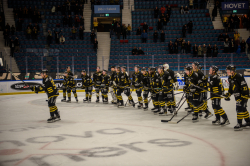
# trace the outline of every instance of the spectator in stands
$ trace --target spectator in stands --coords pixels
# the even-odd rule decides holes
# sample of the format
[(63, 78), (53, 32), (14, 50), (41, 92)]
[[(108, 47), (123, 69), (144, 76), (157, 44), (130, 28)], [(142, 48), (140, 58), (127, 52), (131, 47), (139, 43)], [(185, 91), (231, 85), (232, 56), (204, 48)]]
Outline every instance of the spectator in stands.
[(202, 57), (202, 48), (199, 44), (198, 49), (198, 57)]
[(59, 44), (59, 40), (60, 36), (59, 35), (62, 31), (62, 30), (58, 32), (56, 31), (54, 30), (56, 29), (53, 29), (55, 36), (55, 40), (56, 44)]
[(23, 21), (20, 17), (17, 22), (17, 31), (22, 31), (22, 27)]
[(193, 7), (193, 0), (189, 0), (189, 8), (192, 9)]
[(83, 5), (80, 5), (79, 10), (79, 15), (83, 16)]
[(184, 14), (184, 9), (182, 5), (180, 8), (180, 13), (183, 14)]
[(80, 23), (80, 17), (79, 19), (78, 15), (76, 15), (75, 20), (75, 27), (78, 28)]
[(185, 6), (184, 11), (185, 14), (188, 14), (189, 12), (189, 10), (187, 6)]
[(236, 53), (239, 57), (240, 56), (241, 50), (241, 48), (240, 43), (237, 48)]
[(213, 48), (213, 57), (217, 57), (218, 53), (218, 48), (216, 44), (215, 44)]
[(20, 45), (18, 37), (16, 37), (14, 41), (15, 48), (14, 52), (20, 52)]
[(186, 23), (182, 28), (182, 35), (184, 39), (186, 36), (187, 26)]
[(141, 33), (142, 43), (146, 43), (147, 41), (148, 36), (146, 31), (144, 29), (142, 35)]
[(143, 29), (143, 31), (144, 29), (147, 34), (148, 26), (146, 22), (145, 22), (144, 21)]
[(127, 28), (125, 24), (123, 24), (122, 29), (123, 40), (126, 39), (127, 33)]
[(156, 44), (158, 37), (158, 33), (156, 29), (153, 35), (154, 39), (154, 41)]
[(12, 27), (10, 29), (11, 35), (14, 35), (15, 31), (15, 28), (13, 24)]
[(168, 45), (169, 53), (169, 54), (173, 54), (174, 52), (174, 46), (171, 40)]
[(142, 33), (142, 29), (141, 31), (140, 27), (138, 27), (136, 35), (141, 35)]
[(50, 48), (50, 44), (52, 43), (52, 33), (49, 29), (48, 32), (48, 34), (47, 39), (48, 45)]
[(52, 15), (55, 15), (56, 9), (56, 7), (54, 5), (51, 10)]
[(229, 29), (229, 32), (233, 32), (235, 24), (233, 19), (232, 18), (230, 22), (229, 20), (229, 27), (228, 25)]
[(28, 41), (31, 37), (32, 31), (29, 26), (26, 31)]
[(84, 26), (84, 18), (82, 16), (80, 19), (80, 26), (84, 27), (82, 28), (85, 29)]
[(5, 29), (3, 33), (5, 41), (5, 47), (8, 46), (9, 42), (9, 39), (10, 33), (8, 29)]
[(169, 16), (170, 18), (171, 14), (171, 10), (172, 10), (170, 6), (170, 4), (167, 8), (167, 13)]
[(10, 43), (10, 54), (13, 58), (14, 55), (15, 45), (13, 40), (11, 38)]
[(229, 36), (226, 32), (224, 36), (224, 42), (227, 38), (229, 42)]
[(154, 18), (158, 18), (159, 12), (159, 10), (157, 6), (154, 10)]
[(33, 26), (37, 29), (38, 33), (40, 32), (40, 28), (37, 23)]
[(32, 38), (33, 40), (37, 39), (38, 32), (36, 28), (37, 27), (33, 27), (32, 32)]
[(65, 38), (63, 36), (62, 34), (59, 40), (61, 44), (64, 44), (65, 42)]
[(80, 26), (79, 31), (79, 38), (80, 40), (84, 40), (84, 30), (82, 26)]
[(56, 6), (56, 11), (58, 15), (60, 11), (61, 13), (61, 6), (59, 4), (57, 8)]
[(95, 37), (94, 46), (94, 50), (97, 51), (98, 47), (98, 42), (96, 38)]
[(197, 57), (198, 52), (198, 48), (196, 44), (193, 46), (193, 57)]
[(10, 30), (10, 25), (7, 23), (5, 27), (6, 30), (7, 28), (9, 32)]
[(228, 53), (229, 51), (229, 43), (227, 38), (224, 43), (224, 53)]
[(246, 42), (248, 46), (248, 50), (250, 51), (250, 35)]
[(95, 32), (97, 32), (98, 24), (98, 22), (96, 18), (93, 23)]
[(160, 21), (163, 23), (165, 16), (163, 13), (160, 17)]
[(144, 55), (144, 53), (142, 49), (141, 48), (140, 46), (137, 54), (140, 55)]
[(117, 33), (117, 38), (120, 39), (120, 37), (122, 30), (119, 24), (117, 26), (117, 30), (116, 35)]
[(93, 44), (96, 36), (93, 30), (90, 35), (91, 39), (91, 41)]
[(138, 50), (137, 49), (135, 45), (132, 51), (132, 55), (137, 55)]
[(65, 15), (63, 18), (63, 25), (64, 27), (68, 25), (68, 17)]
[(221, 33), (218, 37), (218, 41), (224, 41), (225, 39), (223, 34)]
[(246, 50), (246, 43), (244, 39), (243, 38), (240, 44), (241, 48), (241, 52), (245, 52)]
[(71, 27), (72, 27), (73, 23), (73, 20), (70, 14), (68, 17), (68, 26)]
[(191, 20), (187, 25), (188, 29), (188, 33), (191, 34), (192, 34), (192, 32), (193, 24)]
[(163, 30), (161, 32), (161, 42), (165, 42), (165, 34)]
[(207, 56), (207, 48), (205, 44), (203, 44), (202, 51), (203, 56), (205, 53)]
[(71, 28), (72, 36), (72, 40), (75, 40), (76, 38), (77, 29), (73, 26), (72, 30)]
[(186, 53), (186, 43), (184, 39), (183, 42), (181, 44), (181, 53)]
[(229, 50), (232, 54), (233, 53), (236, 51), (235, 43), (233, 39), (231, 39), (231, 41), (229, 43)]
[(227, 33), (229, 28), (229, 24), (228, 21), (224, 23), (225, 31)]
[(162, 24), (161, 19), (158, 19), (157, 26), (158, 31), (161, 30), (162, 30)]
[(211, 57), (212, 55), (212, 49), (213, 49), (210, 44), (209, 44), (207, 48), (207, 57)]
[(225, 27), (225, 23), (229, 21), (227, 20), (229, 20), (227, 16), (224, 16), (223, 19), (223, 24)]
[(27, 27), (28, 28), (33, 29), (33, 27), (31, 23), (29, 23)]
[[(235, 14), (234, 19), (233, 17), (235, 25), (234, 27), (235, 29), (239, 29), (240, 20), (238, 16)], [(242, 49), (242, 48), (241, 47), (241, 49)]]
[(163, 5), (160, 10), (161, 12), (161, 14), (165, 14), (166, 8), (163, 6), (165, 5)]
[(186, 53), (191, 53), (191, 50), (192, 46), (189, 40), (188, 43), (186, 45), (186, 51), (185, 49)]
[(127, 34), (130, 35), (131, 33), (132, 28), (129, 23), (127, 29)]
[(235, 31), (234, 38), (235, 41), (239, 40), (240, 34), (239, 33)]
[(27, 18), (28, 16), (28, 10), (25, 6), (23, 9), (23, 18)]
[(215, 21), (215, 17), (217, 17), (217, 8), (214, 8), (212, 11), (212, 21)]
[(178, 44), (179, 43), (175, 42), (174, 47), (174, 53), (177, 54), (178, 54)]

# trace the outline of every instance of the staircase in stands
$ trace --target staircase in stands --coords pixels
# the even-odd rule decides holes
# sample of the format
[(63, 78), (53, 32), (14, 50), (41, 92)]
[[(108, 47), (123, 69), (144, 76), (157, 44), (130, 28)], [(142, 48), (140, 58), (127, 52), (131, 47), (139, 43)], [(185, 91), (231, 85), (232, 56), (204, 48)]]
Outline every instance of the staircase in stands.
[[(2, 52), (2, 55), (8, 66), (8, 69), (11, 69), (13, 73), (14, 72), (20, 72), (20, 71), (17, 65), (15, 58), (11, 57), (10, 54), (10, 47), (5, 47), (4, 42), (4, 38), (1, 38), (0, 41), (0, 52)], [(3, 0), (3, 5), (5, 17), (5, 21), (6, 25), (8, 22), (10, 26), (14, 25), (15, 27), (15, 24), (13, 10), (12, 8), (8, 8), (8, 0)]]
[(102, 68), (100, 69), (104, 69), (108, 70), (109, 61), (110, 53), (110, 48), (111, 42), (110, 33), (108, 32), (97, 32), (98, 47), (97, 54), (97, 66), (99, 66)]
[[(222, 21), (220, 15), (219, 9), (217, 9), (217, 18), (216, 16), (214, 21), (212, 21), (214, 28), (215, 29), (224, 29)], [(209, 9), (209, 13), (212, 20), (212, 12), (214, 8), (214, 4), (215, 6), (214, 1), (215, 0), (210, 0), (210, 2), (208, 4), (207, 9)]]
[(132, 28), (132, 20), (131, 15), (132, 17), (131, 12), (133, 8), (134, 10), (134, 0), (124, 0), (123, 2), (122, 17), (122, 24), (125, 24), (127, 27), (129, 23), (130, 24)]
[(91, 8), (91, 4), (89, 0), (87, 4), (86, 2), (84, 5), (83, 18), (84, 16), (84, 23), (85, 31), (83, 32), (91, 32), (91, 11), (92, 13)]

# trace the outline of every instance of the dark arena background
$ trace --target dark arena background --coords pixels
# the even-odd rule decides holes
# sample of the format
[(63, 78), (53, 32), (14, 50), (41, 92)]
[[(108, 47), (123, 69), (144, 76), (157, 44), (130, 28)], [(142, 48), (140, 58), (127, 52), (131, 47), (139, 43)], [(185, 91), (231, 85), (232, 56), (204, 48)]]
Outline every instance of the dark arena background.
[(250, 81), (250, 21), (249, 0), (0, 0), (0, 73), (0, 166), (76, 166), (80, 165), (97, 166), (160, 166), (164, 165), (179, 166), (250, 166), (250, 121), (249, 117)]

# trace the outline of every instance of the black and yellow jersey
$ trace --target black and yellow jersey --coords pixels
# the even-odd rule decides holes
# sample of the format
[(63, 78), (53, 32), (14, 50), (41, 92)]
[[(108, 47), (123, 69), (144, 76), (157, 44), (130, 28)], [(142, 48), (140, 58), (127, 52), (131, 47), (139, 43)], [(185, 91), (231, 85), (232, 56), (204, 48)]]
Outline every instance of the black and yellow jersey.
[(102, 80), (101, 84), (102, 84), (106, 85), (104, 86), (108, 88), (108, 87), (110, 83), (110, 75), (109, 77), (106, 73), (106, 75), (102, 75)]
[[(152, 89), (152, 92), (156, 93), (159, 92), (162, 86), (161, 85), (161, 79), (159, 73), (155, 72), (153, 73), (152, 73), (150, 77), (151, 77), (151, 81), (150, 85)], [(159, 89), (156, 89), (157, 88)]]
[(147, 72), (144, 74), (142, 74), (142, 84), (144, 88), (146, 87), (147, 88), (151, 87), (150, 86), (149, 73)]
[(214, 75), (210, 76), (210, 81), (209, 86), (211, 93), (210, 92), (211, 98), (211, 99), (218, 98), (223, 98), (219, 96), (222, 95), (224, 91), (224, 88), (221, 80), (219, 75), (217, 74)]
[(168, 69), (164, 72), (168, 72), (171, 77), (171, 81), (170, 81), (172, 84), (178, 81), (177, 80), (177, 79), (174, 75), (174, 71), (170, 69)]
[(93, 82), (95, 86), (100, 86), (101, 84), (102, 78), (102, 74), (99, 70), (99, 72), (95, 72), (93, 75)]
[(51, 98), (59, 95), (58, 90), (56, 87), (56, 86), (52, 78), (53, 77), (48, 76), (45, 78), (43, 78), (43, 85), (39, 86), (34, 86), (33, 89), (35, 92), (44, 91), (45, 91), (49, 99), (50, 98)]
[(127, 72), (122, 73), (124, 72), (120, 72), (118, 76), (118, 86), (123, 87), (129, 87), (131, 82), (127, 73)]
[(161, 81), (161, 85), (162, 91), (169, 92), (173, 91), (173, 83), (171, 81), (173, 80), (169, 72), (166, 71), (161, 74), (159, 74), (160, 79)]
[(66, 84), (67, 88), (75, 88), (75, 81), (73, 76), (69, 75), (66, 77)]
[(138, 70), (138, 72), (134, 72), (132, 75), (132, 85), (136, 88), (141, 88), (142, 86), (141, 82), (142, 84), (142, 72), (141, 74)]
[(229, 89), (228, 91), (229, 95), (235, 94), (234, 95), (236, 100), (240, 98), (246, 99), (250, 99), (248, 86), (243, 75), (241, 74), (235, 73), (235, 74), (231, 76), (230, 75), (228, 79), (229, 83)]
[(199, 87), (203, 88), (202, 80), (203, 79), (199, 77), (198, 74), (198, 73), (191, 71), (189, 75), (184, 75), (184, 79), (185, 85), (184, 89), (189, 89), (189, 90), (193, 88), (197, 89), (196, 90), (195, 93), (198, 94), (202, 92), (203, 90), (199, 88), (192, 86), (193, 85), (199, 86)]
[(82, 86), (83, 88), (93, 86), (92, 80), (89, 75), (85, 74), (87, 75), (81, 75), (82, 81)]

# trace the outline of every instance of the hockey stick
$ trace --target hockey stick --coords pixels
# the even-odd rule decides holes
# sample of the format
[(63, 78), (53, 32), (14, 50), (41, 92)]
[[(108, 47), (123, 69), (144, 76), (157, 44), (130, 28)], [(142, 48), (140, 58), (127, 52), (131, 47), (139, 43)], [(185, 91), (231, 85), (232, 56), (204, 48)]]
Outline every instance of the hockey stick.
[(176, 112), (175, 114), (174, 112), (174, 115), (170, 118), (172, 119), (166, 120), (161, 120), (161, 122), (170, 122), (177, 114), (177, 113), (180, 109), (183, 105), (185, 103), (186, 99), (185, 99), (181, 106), (180, 106)]
[(14, 74), (14, 73), (9, 70), (9, 71), (11, 74), (13, 76), (21, 80), (26, 86), (31, 87), (29, 85), (19, 78), (15, 75)]
[(185, 94), (186, 93), (184, 93), (181, 98), (179, 102), (176, 104), (176, 108), (178, 108), (180, 103), (185, 97), (184, 98)]
[[(169, 123), (176, 124), (178, 123), (188, 116), (188, 115), (192, 113), (192, 111), (189, 112), (189, 113), (182, 118), (176, 122), (173, 122), (169, 121)], [(211, 99), (211, 97), (207, 99), (204, 101), (209, 101), (207, 100)], [(198, 106), (198, 107), (202, 106), (204, 103), (203, 103)]]

